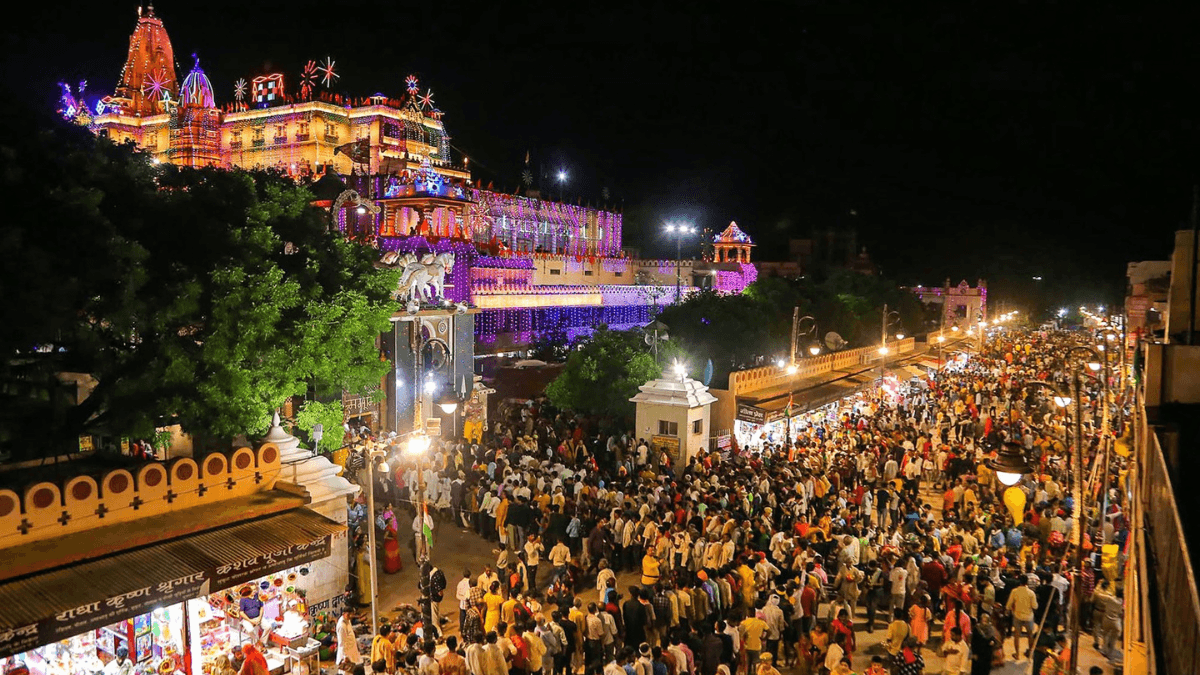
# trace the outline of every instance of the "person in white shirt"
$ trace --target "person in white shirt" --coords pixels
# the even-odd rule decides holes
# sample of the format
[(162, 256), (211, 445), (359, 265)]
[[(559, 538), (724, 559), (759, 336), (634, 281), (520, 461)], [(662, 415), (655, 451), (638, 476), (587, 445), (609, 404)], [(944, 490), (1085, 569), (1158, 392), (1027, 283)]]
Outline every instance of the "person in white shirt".
[(839, 642), (831, 642), (827, 650), (824, 665), (827, 670), (831, 672), (840, 664), (845, 654), (844, 650), (841, 646)]
[(898, 561), (889, 574), (891, 600), (893, 608), (903, 608), (907, 589), (907, 581), (908, 573), (904, 565)]
[(943, 645), (940, 651), (944, 659), (944, 675), (960, 675), (969, 669), (969, 647), (963, 639), (961, 629), (956, 627), (951, 629), (951, 640)]
[[(344, 608), (337, 622), (335, 630), (338, 645), (335, 663), (340, 664), (347, 662), (352, 666), (362, 664), (363, 660), (357, 644), (357, 639), (352, 626), (351, 613), (348, 608)], [(104, 675), (129, 675), (129, 673), (106, 673)]]
[(459, 601), (460, 617), (459, 625), (462, 626), (465, 622), (466, 611), (469, 607), (470, 599), (470, 591), (473, 584), (472, 576), (469, 569), (464, 569), (463, 578), (457, 583), (455, 598)]
[[(103, 675), (132, 675), (134, 666), (133, 662), (128, 657), (128, 649), (124, 646), (116, 648), (116, 658), (105, 665), (102, 671)], [(361, 663), (361, 657), (355, 663)], [(341, 619), (339, 619), (339, 630), (341, 625)], [(339, 654), (341, 648), (339, 643)]]

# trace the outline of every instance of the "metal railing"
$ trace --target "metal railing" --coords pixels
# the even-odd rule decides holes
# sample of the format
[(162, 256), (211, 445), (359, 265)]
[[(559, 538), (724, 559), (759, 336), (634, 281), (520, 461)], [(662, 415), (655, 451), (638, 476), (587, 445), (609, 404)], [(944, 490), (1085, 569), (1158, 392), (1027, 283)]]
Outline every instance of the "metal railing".
[(1164, 673), (1200, 673), (1200, 596), (1177, 505), (1172, 480), (1159, 438), (1153, 427), (1148, 427), (1144, 444), (1143, 469), (1139, 487), (1147, 534), (1147, 559), (1151, 579), (1154, 622), (1161, 662), (1157, 671)]

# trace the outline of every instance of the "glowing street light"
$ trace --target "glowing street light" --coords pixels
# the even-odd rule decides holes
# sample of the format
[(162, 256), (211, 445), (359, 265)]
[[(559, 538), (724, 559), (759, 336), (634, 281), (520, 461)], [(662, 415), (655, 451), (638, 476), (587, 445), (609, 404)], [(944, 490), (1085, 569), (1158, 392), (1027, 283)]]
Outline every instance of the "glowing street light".
[(896, 335), (896, 339), (898, 340), (902, 340), (905, 338), (905, 334), (901, 333), (897, 333)]
[(822, 348), (818, 344), (814, 343), (809, 347), (809, 351), (812, 356), (816, 356), (820, 354)]
[(881, 346), (878, 351), (879, 354), (882, 355), (886, 356), (890, 352), (889, 348), (885, 346)]
[(695, 233), (696, 228), (689, 224), (680, 224), (668, 223), (665, 230), (676, 238), (677, 248), (677, 268), (676, 301), (677, 303), (681, 301), (681, 249), (683, 236)]
[(405, 448), (405, 453), (412, 457), (416, 457), (423, 456), (430, 446), (430, 438), (422, 434), (418, 434), (411, 437)]
[(1005, 443), (1004, 447), (999, 451), (998, 456), (987, 463), (989, 467), (996, 471), (997, 479), (1006, 486), (1012, 486), (1021, 480), (1021, 476), (1033, 470), (1026, 461), (1020, 444), (1014, 443)]
[(682, 363), (678, 361), (675, 361), (673, 368), (675, 374), (681, 381), (685, 379), (687, 372), (686, 366)]
[(959, 326), (956, 325), (951, 328), (952, 333), (953, 332), (958, 332), (959, 330)]
[(458, 400), (451, 391), (447, 390), (439, 400), (437, 404), (444, 414), (450, 415), (456, 412), (458, 405)]
[(937, 338), (937, 342), (940, 343), (944, 343), (945, 341), (945, 336), (940, 334)]

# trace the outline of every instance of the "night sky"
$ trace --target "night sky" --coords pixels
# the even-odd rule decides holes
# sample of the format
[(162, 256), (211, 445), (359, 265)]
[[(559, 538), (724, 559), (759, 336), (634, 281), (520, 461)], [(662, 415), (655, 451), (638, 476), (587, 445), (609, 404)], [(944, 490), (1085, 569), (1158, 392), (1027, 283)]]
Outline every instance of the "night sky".
[[(526, 150), (554, 196), (553, 173), (567, 171), (566, 198), (599, 205), (606, 187), (612, 204), (624, 209), (627, 242), (649, 255), (674, 255), (662, 223), (681, 219), (718, 230), (733, 219), (759, 241), (759, 258), (780, 259), (788, 237), (804, 236), (811, 228), (852, 227), (886, 275), (904, 283), (940, 284), (944, 278), (989, 278), (995, 299), (1072, 301), (1111, 298), (1122, 289), (1125, 262), (1169, 256), (1172, 230), (1188, 222), (1200, 131), (1195, 11), (1155, 14), (1140, 3), (948, 3), (936, 10), (923, 3), (799, 2), (692, 4), (678, 12), (648, 8), (654, 4), (570, 3), (535, 9), (523, 3), (381, 3), (163, 2), (155, 6), (170, 35), (182, 78), (197, 51), (222, 103), (231, 100), (233, 80), (279, 70), (292, 82), (304, 61), (333, 56), (342, 75), (334, 91), (355, 95), (400, 94), (410, 72), (431, 88), (457, 150), (470, 156), (477, 180), (511, 192), (517, 187)], [(112, 92), (136, 18), (136, 3), (23, 3), (37, 17), (7, 27), (4, 81), (17, 100), (53, 107), (56, 81), (87, 79), (94, 94)]]

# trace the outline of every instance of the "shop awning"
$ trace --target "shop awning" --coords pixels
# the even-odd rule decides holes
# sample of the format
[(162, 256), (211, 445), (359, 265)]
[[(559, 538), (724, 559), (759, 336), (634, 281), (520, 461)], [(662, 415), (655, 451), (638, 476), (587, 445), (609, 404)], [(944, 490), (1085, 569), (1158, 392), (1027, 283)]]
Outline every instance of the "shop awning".
[(905, 379), (912, 378), (925, 379), (928, 374), (914, 363), (900, 366), (894, 369), (898, 377)]
[(940, 364), (936, 358), (923, 358), (917, 361), (917, 365), (932, 371), (936, 371), (940, 368)]
[(168, 605), (227, 589), (275, 572), (327, 557), (330, 553), (332, 535), (345, 530), (345, 526), (308, 509), (301, 508), (257, 520), (243, 522), (34, 575), (0, 584), (0, 658), (67, 638)]
[[(870, 371), (848, 376), (806, 389), (794, 391), (791, 395), (791, 415), (795, 416), (816, 409), (847, 396), (853, 395), (872, 383), (875, 379), (875, 371)], [(789, 401), (787, 394), (752, 404), (739, 402), (737, 409), (737, 419), (756, 424), (767, 424), (786, 418)]]

